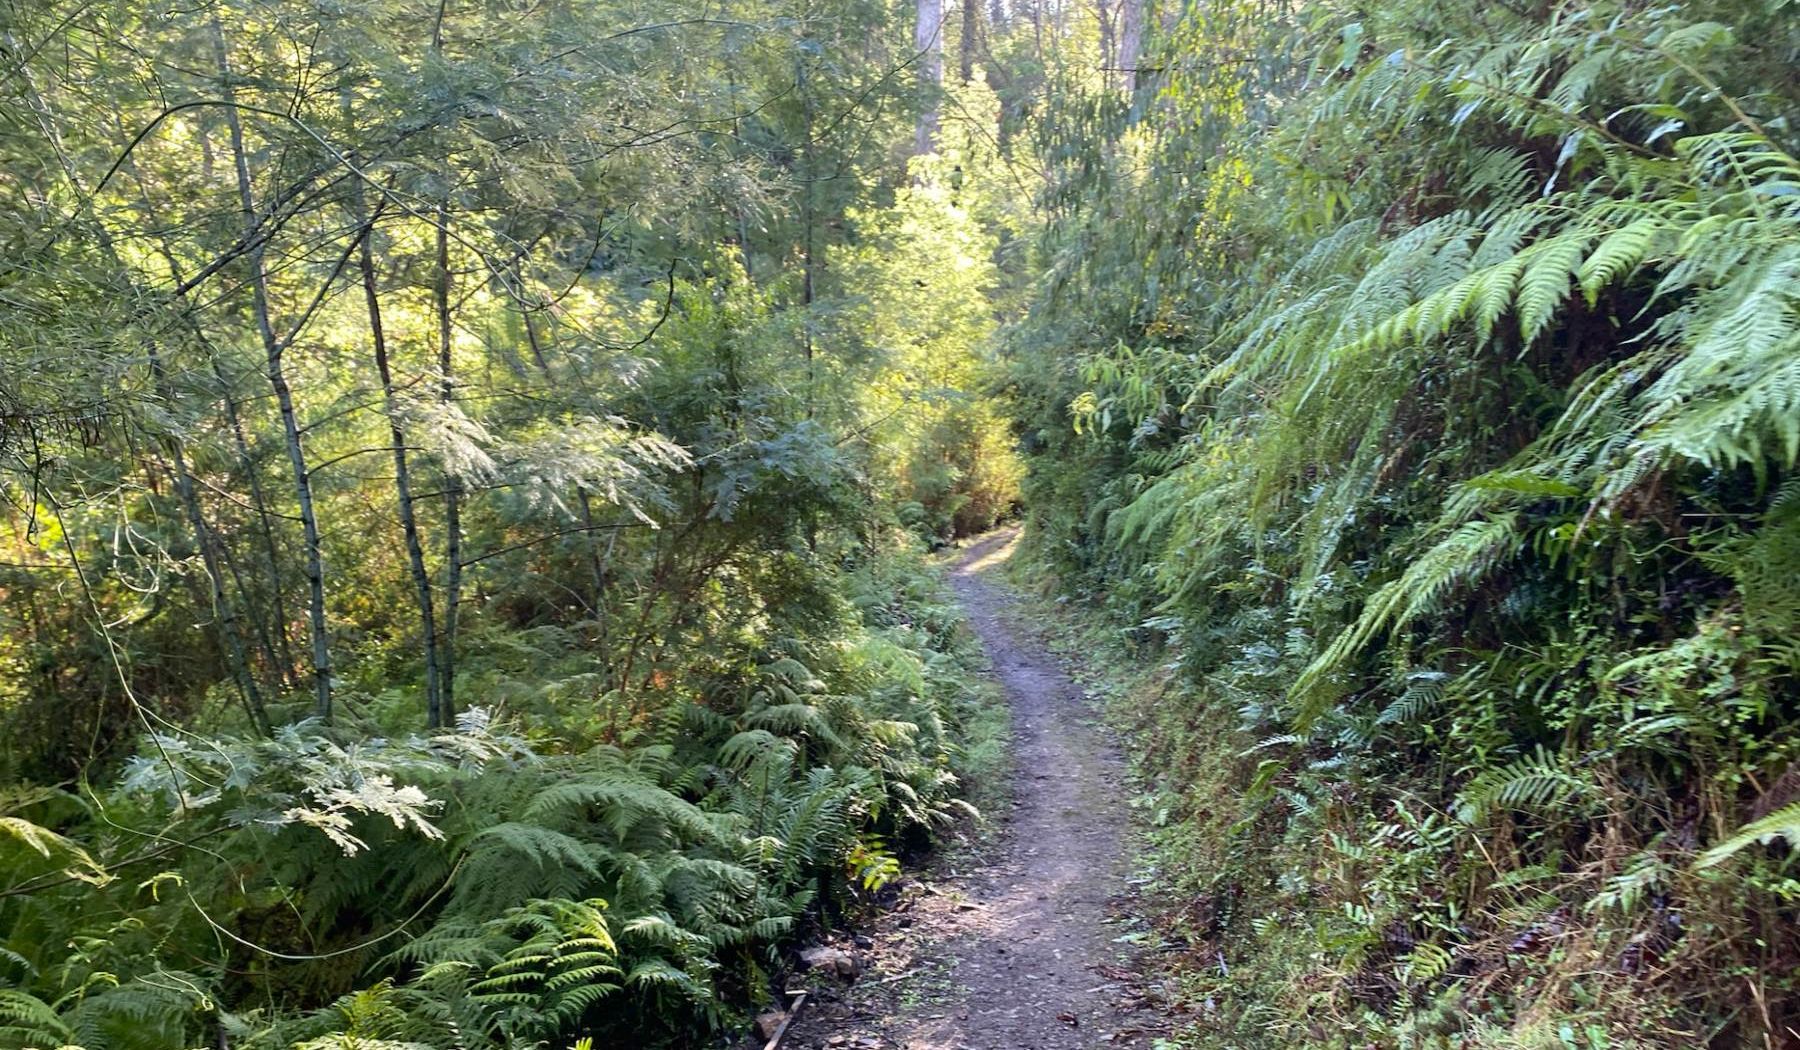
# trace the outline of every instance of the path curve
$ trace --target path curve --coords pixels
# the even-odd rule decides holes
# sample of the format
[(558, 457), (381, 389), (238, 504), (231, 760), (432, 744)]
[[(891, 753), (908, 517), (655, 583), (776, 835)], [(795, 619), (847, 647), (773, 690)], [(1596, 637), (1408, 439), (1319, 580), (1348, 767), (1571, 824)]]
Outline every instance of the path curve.
[(1128, 862), (1123, 764), (1073, 682), (1041, 646), (1013, 630), (1005, 620), (1013, 598), (985, 577), (1010, 557), (1018, 532), (1008, 528), (969, 545), (952, 567), (950, 579), (1010, 704), (1013, 727), (1012, 812), (1002, 817), (1003, 835), (978, 868), (948, 880), (938, 879), (877, 925), (872, 955), (878, 962), (836, 1003), (826, 1003), (783, 1041), (787, 1048), (879, 1048), (883, 1050), (1082, 1050), (1147, 1042), (1160, 1027), (1118, 940)]

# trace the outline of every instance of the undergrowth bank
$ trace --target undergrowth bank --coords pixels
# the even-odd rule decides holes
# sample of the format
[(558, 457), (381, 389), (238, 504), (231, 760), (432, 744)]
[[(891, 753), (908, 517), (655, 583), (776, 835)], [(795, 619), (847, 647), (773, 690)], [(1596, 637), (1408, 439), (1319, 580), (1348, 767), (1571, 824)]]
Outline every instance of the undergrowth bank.
[(1756, 1047), (1788, 1045), (1800, 1028), (1795, 847), (1800, 841), (1796, 555), (1800, 555), (1800, 297), (1800, 163), (1794, 156), (1796, 21), (1780, 4), (1710, 4), (1390, 4), (1376, 11), (1205, 4), (1173, 17), (1134, 97), (1092, 93), (1040, 142), (1052, 182), (1041, 291), (1012, 336), (1011, 388), (1031, 452), (1029, 549), (1067, 591), (1102, 606), (1142, 659), (1173, 668), (1167, 685), (1116, 705), (1143, 741), (1156, 866), (1195, 1015), (1183, 1047)]

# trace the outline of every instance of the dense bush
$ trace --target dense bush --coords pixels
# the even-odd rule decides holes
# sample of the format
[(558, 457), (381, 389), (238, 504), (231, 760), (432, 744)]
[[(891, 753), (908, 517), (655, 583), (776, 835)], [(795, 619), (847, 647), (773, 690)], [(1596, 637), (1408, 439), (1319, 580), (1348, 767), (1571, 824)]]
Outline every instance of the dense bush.
[(787, 940), (877, 884), (963, 802), (958, 775), (993, 757), (953, 614), (903, 549), (981, 530), (1026, 507), (1035, 573), (1099, 604), (1142, 664), (1171, 672), (1116, 705), (1137, 730), (1169, 942), (1182, 948), (1198, 1046), (1461, 1047), (1777, 1046), (1798, 1030), (1800, 490), (1800, 162), (1794, 155), (1800, 30), (1785, 1), (1536, 3), (967, 5), (922, 48), (917, 6), (748, 0), (724, 12), (667, 0), (534, 6), (220, 0), (199, 7), (53, 0), (0, 13), (0, 779), (0, 1041), (10, 1045), (560, 1045), (585, 1039), (690, 1040), (765, 997)]
[(1401, 5), (1366, 11), (1212, 4), (1184, 13), (1162, 41), (1159, 78), (1129, 106), (1103, 95), (1042, 136), (1063, 187), (1042, 244), (1050, 277), (1027, 322), (1014, 331), (1014, 393), (1033, 448), (1027, 490), (1035, 555), (1180, 670), (1163, 689), (1120, 702), (1144, 736), (1163, 887), (1181, 907), (1171, 921), (1192, 947), (1191, 994), (1214, 1008), (1193, 1026), (1197, 1046), (1778, 1046), (1800, 1023), (1795, 871), (1800, 601), (1789, 572), (1800, 531), (1800, 347), (1794, 267), (1800, 259), (1800, 167), (1793, 150), (1795, 22), (1781, 4), (1715, 5)]
[(767, 995), (792, 937), (898, 874), (897, 853), (968, 810), (959, 783), (967, 751), (996, 733), (970, 677), (970, 639), (917, 562), (894, 559), (846, 575), (851, 601), (823, 635), (787, 636), (716, 656), (741, 671), (675, 684), (638, 726), (541, 735), (536, 709), (592, 687), (540, 638), (541, 676), (507, 683), (539, 698), (499, 721), (472, 707), (454, 729), (429, 736), (382, 737), (366, 727), (289, 724), (267, 740), (152, 735), (116, 787), (86, 796), (48, 788), (15, 798), (5, 831), (0, 947), (14, 984), (0, 1004), (8, 1044), (122, 1047), (193, 1046), (218, 1038), (249, 1046), (565, 1044), (580, 1036), (650, 1045), (724, 1024)]
[(899, 150), (935, 89), (911, 76), (910, 17), (892, 5), (755, 0), (724, 12), (674, 0), (539, 6), (226, 0), (190, 5), (49, 0), (0, 10), (0, 795), (0, 1045), (88, 1047), (695, 1044), (769, 999), (790, 943), (880, 885), (968, 803), (963, 773), (995, 755), (956, 617), (912, 552), (926, 538), (984, 526), (1011, 507), (1018, 477), (1002, 418), (968, 390), (990, 332), (995, 228), (935, 182), (953, 152)]

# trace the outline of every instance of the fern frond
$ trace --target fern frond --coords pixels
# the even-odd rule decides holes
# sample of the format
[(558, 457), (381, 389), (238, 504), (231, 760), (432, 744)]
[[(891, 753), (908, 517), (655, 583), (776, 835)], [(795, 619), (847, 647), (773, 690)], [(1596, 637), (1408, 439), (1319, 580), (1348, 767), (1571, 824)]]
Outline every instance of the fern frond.
[(1570, 285), (1584, 256), (1588, 239), (1583, 231), (1564, 234), (1532, 247), (1521, 254), (1523, 268), (1519, 280), (1517, 307), (1520, 334), (1524, 343), (1530, 343), (1540, 335), (1569, 294)]
[(1307, 700), (1302, 706), (1302, 725), (1317, 714), (1316, 692), (1330, 675), (1382, 631), (1396, 629), (1437, 610), (1454, 589), (1474, 583), (1515, 553), (1522, 543), (1518, 515), (1509, 513), (1485, 520), (1464, 523), (1411, 563), (1400, 577), (1379, 589), (1369, 600), (1355, 623), (1340, 633), (1298, 677), (1290, 695)]
[(1744, 826), (1726, 839), (1703, 852), (1695, 863), (1698, 868), (1704, 869), (1718, 866), (1754, 844), (1784, 840), (1791, 846), (1800, 847), (1800, 801), (1788, 805)]
[(1533, 753), (1521, 757), (1505, 766), (1485, 771), (1472, 780), (1458, 795), (1455, 809), (1458, 817), (1466, 824), (1475, 824), (1498, 808), (1533, 810), (1548, 809), (1593, 792), (1592, 782), (1566, 765), (1561, 759), (1539, 746)]

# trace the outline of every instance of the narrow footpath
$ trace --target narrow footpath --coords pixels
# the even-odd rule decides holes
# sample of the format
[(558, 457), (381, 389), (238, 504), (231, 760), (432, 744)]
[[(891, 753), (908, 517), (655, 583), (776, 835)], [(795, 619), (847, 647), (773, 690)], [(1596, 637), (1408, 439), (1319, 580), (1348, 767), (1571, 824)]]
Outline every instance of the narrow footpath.
[(865, 962), (857, 982), (841, 990), (826, 988), (782, 1042), (782, 1048), (878, 1050), (1064, 1050), (1149, 1044), (1162, 1032), (1156, 1001), (1120, 940), (1130, 903), (1125, 880), (1129, 865), (1123, 763), (1076, 687), (1048, 652), (1007, 625), (1012, 597), (990, 577), (1011, 554), (1017, 530), (1002, 530), (971, 545), (953, 565), (950, 578), (1010, 703), (1014, 741), (1010, 811), (996, 816), (1002, 834), (967, 870), (943, 872), (909, 883), (895, 909), (883, 917), (860, 947)]

